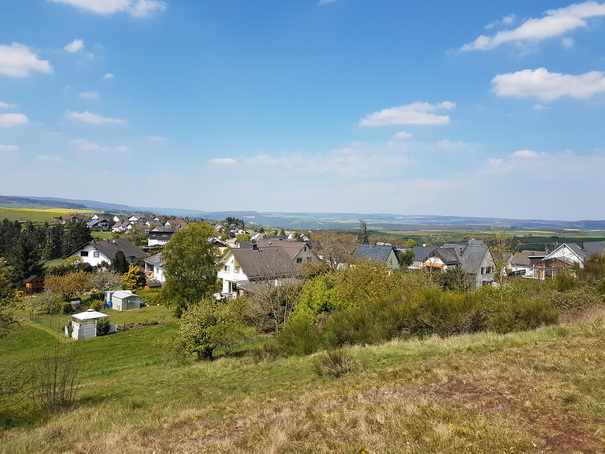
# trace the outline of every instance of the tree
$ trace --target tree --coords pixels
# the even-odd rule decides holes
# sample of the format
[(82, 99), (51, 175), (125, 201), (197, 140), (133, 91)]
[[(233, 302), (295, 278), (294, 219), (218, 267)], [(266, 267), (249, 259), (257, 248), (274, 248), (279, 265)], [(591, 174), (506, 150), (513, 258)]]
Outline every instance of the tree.
[(314, 252), (332, 269), (336, 269), (340, 264), (344, 264), (350, 262), (354, 256), (356, 245), (356, 240), (355, 236), (348, 234), (332, 231), (318, 231), (311, 234), (311, 245)]
[(43, 269), (40, 263), (40, 249), (34, 238), (25, 232), (21, 232), (18, 237), (9, 257), (10, 262), (12, 266), (12, 279), (15, 284), (22, 285), (24, 279), (32, 275), (41, 275)]
[(90, 291), (93, 285), (92, 274), (84, 271), (72, 271), (62, 275), (50, 275), (46, 277), (45, 284), (53, 293), (60, 294), (66, 301), (78, 295)]
[(367, 230), (367, 225), (365, 221), (364, 220), (360, 220), (359, 222), (360, 226), (360, 231), (357, 238), (357, 242), (360, 244), (369, 244), (369, 238)]
[(68, 255), (93, 239), (85, 221), (83, 220), (79, 220), (76, 222), (70, 222), (65, 225), (63, 237), (63, 255)]
[(407, 249), (399, 254), (397, 256), (399, 263), (402, 267), (407, 268), (413, 264), (415, 256), (415, 254), (411, 249)]
[(260, 285), (253, 296), (250, 299), (250, 308), (255, 321), (255, 325), (264, 330), (270, 330), (278, 332), (282, 329), (294, 310), (299, 300), (302, 289), (302, 285), (298, 283), (275, 286), (272, 281), (266, 281), (264, 285)]
[(129, 265), (122, 250), (118, 250), (115, 255), (112, 261), (112, 268), (116, 273), (120, 274), (124, 274), (129, 270)]
[(491, 254), (494, 265), (494, 276), (497, 282), (501, 284), (508, 273), (507, 270), (510, 264), (510, 260), (515, 252), (515, 248), (516, 238), (511, 235), (507, 235), (506, 232), (499, 230), (494, 230), (492, 239), (488, 243), (488, 247)]
[(412, 240), (411, 238), (407, 240), (406, 245), (411, 248), (417, 246), (417, 242), (413, 239)]
[(11, 306), (13, 301), (14, 291), (8, 278), (8, 271), (5, 260), (0, 258), (0, 338), (5, 336), (14, 323), (14, 319), (11, 312)]
[(122, 284), (122, 275), (108, 271), (98, 271), (92, 275), (94, 288), (99, 291), (103, 291), (112, 290), (119, 288)]
[(134, 291), (145, 286), (146, 280), (144, 272), (135, 264), (131, 264), (127, 272), (123, 275), (122, 280), (122, 285), (124, 289)]
[(174, 308), (177, 316), (187, 307), (209, 296), (218, 291), (217, 276), (218, 266), (214, 263), (217, 251), (212, 242), (215, 231), (211, 225), (204, 223), (191, 223), (188, 228), (177, 231), (165, 247), (162, 256), (164, 263), (166, 281), (162, 291), (162, 296), (166, 304)]
[(248, 331), (238, 318), (239, 308), (235, 307), (237, 300), (216, 300), (211, 297), (190, 305), (181, 315), (181, 328), (180, 333), (185, 349), (189, 353), (195, 353), (198, 359), (212, 359), (215, 350), (219, 347), (227, 347), (245, 338)]

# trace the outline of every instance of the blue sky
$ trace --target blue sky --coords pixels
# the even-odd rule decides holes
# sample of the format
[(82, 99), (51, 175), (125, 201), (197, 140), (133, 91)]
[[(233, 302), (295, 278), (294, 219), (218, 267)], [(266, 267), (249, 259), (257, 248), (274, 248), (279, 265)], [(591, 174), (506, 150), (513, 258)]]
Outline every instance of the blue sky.
[(392, 0), (3, 0), (0, 6), (0, 194), (65, 197), (137, 205), (207, 210), (236, 210), (429, 214), (556, 219), (605, 219), (603, 179), (605, 165), (605, 2), (521, 1), (486, 2), (477, 0), (408, 2)]

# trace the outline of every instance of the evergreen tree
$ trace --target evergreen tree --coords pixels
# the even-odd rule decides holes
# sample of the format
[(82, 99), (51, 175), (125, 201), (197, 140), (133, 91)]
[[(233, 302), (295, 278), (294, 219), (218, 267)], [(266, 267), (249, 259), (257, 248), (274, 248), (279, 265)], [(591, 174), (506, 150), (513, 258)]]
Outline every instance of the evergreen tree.
[(40, 254), (39, 245), (35, 242), (35, 238), (29, 237), (27, 232), (22, 232), (18, 237), (12, 250), (9, 256), (12, 267), (12, 281), (17, 285), (22, 286), (23, 280), (32, 275), (42, 275), (43, 269), (40, 263)]
[(91, 234), (84, 220), (80, 220), (76, 222), (66, 224), (64, 229), (62, 255), (68, 255), (77, 249), (93, 239)]
[(118, 250), (115, 255), (114, 259), (112, 261), (112, 269), (117, 273), (121, 274), (125, 274), (129, 269), (129, 265), (122, 250)]
[(365, 221), (364, 220), (360, 220), (360, 231), (357, 238), (359, 244), (369, 244), (369, 238), (367, 230), (367, 225)]

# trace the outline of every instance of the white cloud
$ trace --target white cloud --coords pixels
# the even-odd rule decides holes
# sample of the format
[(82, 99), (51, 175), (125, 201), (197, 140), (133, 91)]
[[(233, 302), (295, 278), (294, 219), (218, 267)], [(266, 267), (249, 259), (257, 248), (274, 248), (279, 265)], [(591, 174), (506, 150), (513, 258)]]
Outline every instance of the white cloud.
[(104, 74), (103, 78), (106, 79), (113, 79), (114, 77), (115, 76), (111, 73), (108, 73)]
[(162, 143), (167, 141), (168, 140), (164, 137), (160, 136), (150, 136), (146, 139), (152, 142)]
[(455, 107), (455, 103), (446, 101), (438, 104), (432, 104), (425, 102), (417, 102), (407, 105), (385, 109), (368, 115), (359, 122), (359, 126), (376, 126), (399, 125), (441, 125), (450, 123), (450, 117), (445, 115), (438, 115), (431, 112), (444, 109), (448, 110)]
[(409, 139), (413, 137), (413, 134), (403, 131), (397, 133), (392, 137), (395, 139)]
[(17, 105), (0, 101), (0, 108), (16, 108), (17, 106)]
[(0, 114), (0, 128), (5, 128), (23, 125), (28, 123), (28, 118), (26, 115), (18, 113), (9, 113), (7, 114)]
[(495, 27), (499, 25), (512, 25), (517, 17), (513, 14), (506, 16), (499, 20), (491, 23), (486, 26), (485, 25), (485, 29), (492, 29)]
[(92, 152), (121, 152), (119, 153), (129, 152), (130, 148), (126, 146), (113, 146), (115, 147), (107, 146), (102, 146), (94, 142), (83, 139), (74, 139), (69, 142), (72, 146), (81, 151)]
[(94, 100), (99, 99), (100, 95), (98, 92), (81, 92), (80, 94), (79, 92), (79, 97), (86, 99), (89, 99)]
[(84, 41), (80, 39), (76, 39), (64, 47), (65, 50), (70, 53), (75, 53), (81, 50), (85, 47), (84, 42)]
[(478, 50), (490, 50), (504, 43), (513, 42), (517, 43), (526, 42), (538, 42), (546, 39), (560, 36), (568, 32), (587, 25), (586, 19), (605, 15), (605, 4), (592, 1), (577, 3), (563, 8), (546, 11), (545, 16), (538, 19), (529, 19), (515, 29), (501, 31), (492, 36), (481, 35), (474, 41), (462, 47), (461, 51)]
[(494, 77), (491, 82), (495, 93), (500, 96), (509, 96), (523, 98), (534, 97), (542, 101), (552, 101), (565, 96), (581, 99), (588, 99), (599, 93), (605, 92), (605, 72), (594, 71), (579, 75), (573, 75), (557, 73), (550, 73), (545, 67), (534, 70), (527, 69), (513, 73), (501, 74)]
[(209, 165), (215, 167), (230, 167), (235, 166), (238, 164), (237, 160), (236, 160), (232, 158), (217, 158), (209, 160)]
[(19, 151), (19, 147), (14, 145), (8, 145), (0, 144), (0, 152), (8, 152)]
[(561, 40), (561, 44), (563, 48), (567, 49), (571, 49), (574, 48), (575, 44), (575, 42), (573, 38), (566, 37)]
[(93, 124), (124, 124), (126, 121), (122, 119), (111, 118), (109, 117), (104, 117), (99, 115), (93, 114), (87, 111), (83, 112), (75, 112), (67, 111), (67, 119), (78, 120), (86, 123)]
[(63, 161), (63, 157), (58, 156), (38, 155), (36, 158), (38, 160), (45, 163), (60, 163)]
[(162, 11), (166, 9), (166, 2), (159, 0), (50, 0), (56, 3), (60, 3), (67, 4), (92, 13), (105, 15), (109, 15), (119, 13), (127, 13), (133, 17), (142, 18), (150, 17), (153, 13)]
[(32, 71), (38, 71), (44, 73), (53, 73), (53, 68), (47, 60), (41, 60), (25, 45), (17, 43), (13, 43), (9, 46), (5, 45), (0, 45), (0, 74), (13, 77), (26, 77), (30, 76)]

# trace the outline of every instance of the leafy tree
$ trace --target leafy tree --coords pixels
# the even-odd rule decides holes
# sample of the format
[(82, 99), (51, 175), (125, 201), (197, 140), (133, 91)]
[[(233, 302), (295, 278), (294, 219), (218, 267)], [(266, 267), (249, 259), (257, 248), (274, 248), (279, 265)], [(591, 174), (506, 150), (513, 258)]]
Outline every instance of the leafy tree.
[(489, 242), (488, 240), (488, 245), (494, 264), (494, 276), (497, 282), (501, 284), (508, 273), (507, 271), (509, 267), (511, 259), (515, 252), (516, 238), (511, 235), (507, 235), (506, 232), (494, 229), (493, 236)]
[(215, 263), (216, 250), (211, 241), (214, 235), (214, 229), (211, 225), (204, 223), (191, 223), (187, 229), (177, 231), (165, 247), (162, 256), (164, 263), (166, 281), (162, 291), (165, 303), (174, 308), (177, 316), (187, 307), (209, 296), (218, 291), (217, 276), (218, 267)]
[(113, 290), (121, 287), (122, 283), (122, 275), (108, 271), (98, 271), (92, 275), (93, 287), (98, 290), (101, 291)]
[(240, 310), (236, 306), (237, 300), (218, 300), (207, 298), (195, 304), (191, 304), (182, 314), (180, 335), (187, 352), (196, 354), (198, 359), (212, 359), (215, 350), (220, 347), (227, 347), (245, 338), (249, 330), (241, 323), (238, 314)]
[(264, 330), (271, 330), (277, 332), (281, 330), (291, 315), (299, 301), (302, 288), (301, 284), (293, 284), (276, 286), (271, 282), (267, 282), (266, 284), (259, 287), (256, 292), (251, 298), (250, 304), (252, 313), (254, 312), (255, 325)]
[(114, 271), (119, 274), (125, 274), (129, 269), (129, 265), (122, 250), (118, 250), (116, 253), (111, 266)]
[(14, 295), (14, 291), (9, 280), (8, 271), (5, 260), (0, 258), (0, 339), (6, 335), (14, 322), (11, 310)]
[(131, 264), (127, 272), (123, 275), (122, 280), (122, 285), (124, 289), (134, 291), (145, 286), (146, 280), (144, 272), (135, 264)]
[(413, 239), (412, 240), (411, 238), (407, 240), (406, 245), (411, 248), (417, 246), (417, 242)]
[(415, 256), (414, 252), (410, 249), (408, 249), (397, 255), (399, 256), (397, 256), (399, 263), (402, 267), (407, 268), (413, 264)]
[(360, 226), (360, 231), (357, 238), (357, 242), (360, 244), (369, 244), (369, 239), (366, 222), (364, 220), (360, 220), (359, 224)]
[(78, 295), (90, 291), (93, 285), (93, 281), (92, 274), (84, 271), (72, 271), (62, 275), (52, 275), (46, 276), (45, 281), (46, 287), (50, 288), (53, 293), (61, 295), (64, 299), (68, 300)]

